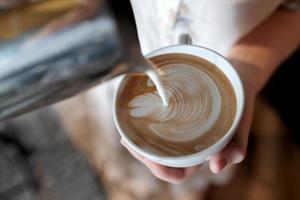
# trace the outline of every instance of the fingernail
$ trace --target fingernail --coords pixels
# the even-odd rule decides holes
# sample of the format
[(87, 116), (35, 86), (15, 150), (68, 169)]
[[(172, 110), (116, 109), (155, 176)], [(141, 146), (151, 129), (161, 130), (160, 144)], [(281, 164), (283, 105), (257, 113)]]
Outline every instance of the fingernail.
[(228, 162), (227, 159), (222, 159), (220, 162), (220, 171), (225, 168)]
[(228, 161), (226, 160), (228, 159), (223, 158), (225, 159), (223, 159), (218, 162), (210, 162), (210, 168), (213, 173), (217, 174), (221, 172), (226, 166)]
[(231, 163), (236, 164), (236, 163), (240, 163), (244, 158), (244, 154), (240, 153), (242, 152), (237, 151), (235, 152), (233, 152), (231, 156)]

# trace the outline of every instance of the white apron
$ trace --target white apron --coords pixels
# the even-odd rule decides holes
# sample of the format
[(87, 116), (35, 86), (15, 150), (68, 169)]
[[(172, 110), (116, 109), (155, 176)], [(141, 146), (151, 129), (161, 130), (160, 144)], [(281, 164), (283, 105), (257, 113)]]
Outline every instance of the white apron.
[(139, 38), (141, 45), (142, 52), (146, 54), (156, 49), (177, 43), (177, 37), (180, 32), (188, 32), (191, 36), (194, 44), (210, 48), (224, 55), (226, 55), (231, 46), (239, 39), (254, 28), (274, 12), (284, 0), (131, 0), (137, 26)]

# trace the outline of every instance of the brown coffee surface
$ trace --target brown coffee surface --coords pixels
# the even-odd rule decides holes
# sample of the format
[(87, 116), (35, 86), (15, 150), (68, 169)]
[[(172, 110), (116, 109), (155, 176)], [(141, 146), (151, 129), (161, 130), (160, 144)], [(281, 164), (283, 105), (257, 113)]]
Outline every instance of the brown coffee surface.
[(169, 99), (169, 106), (165, 108), (158, 94), (154, 85), (146, 75), (140, 74), (127, 75), (122, 84), (117, 97), (116, 113), (120, 126), (130, 139), (137, 145), (154, 153), (164, 156), (176, 156), (192, 154), (201, 151), (215, 143), (228, 131), (232, 124), (236, 113), (236, 97), (232, 86), (230, 82), (223, 72), (213, 64), (204, 59), (191, 55), (175, 53), (157, 56), (150, 59), (162, 74), (161, 79)]

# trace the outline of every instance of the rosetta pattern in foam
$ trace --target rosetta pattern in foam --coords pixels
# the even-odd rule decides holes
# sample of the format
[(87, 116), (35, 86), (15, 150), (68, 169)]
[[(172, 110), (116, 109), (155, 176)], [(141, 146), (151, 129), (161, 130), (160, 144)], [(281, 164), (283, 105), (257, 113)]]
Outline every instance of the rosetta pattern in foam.
[[(221, 109), (221, 96), (218, 88), (214, 82), (207, 73), (197, 68), (184, 64), (169, 64), (159, 69), (165, 74), (161, 77), (162, 79), (163, 85), (169, 100), (169, 106), (164, 106), (160, 97), (156, 91), (142, 94), (135, 97), (129, 102), (130, 112), (131, 117), (142, 118), (150, 120), (149, 129), (154, 133), (165, 139), (173, 141), (189, 141), (205, 134), (214, 124), (218, 119)], [(154, 86), (152, 82), (149, 78), (148, 83), (149, 88)]]

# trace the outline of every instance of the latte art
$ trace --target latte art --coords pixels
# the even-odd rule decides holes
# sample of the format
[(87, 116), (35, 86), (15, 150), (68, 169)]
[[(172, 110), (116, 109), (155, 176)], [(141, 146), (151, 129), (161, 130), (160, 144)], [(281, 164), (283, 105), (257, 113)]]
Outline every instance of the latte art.
[[(192, 140), (206, 133), (218, 119), (221, 108), (221, 97), (218, 88), (212, 79), (204, 72), (198, 69), (185, 64), (170, 64), (159, 69), (164, 73), (162, 79), (165, 90), (169, 100), (169, 106), (167, 107), (163, 106), (161, 99), (156, 91), (144, 93), (135, 97), (129, 102), (130, 112), (130, 116), (137, 118), (142, 118), (150, 120), (149, 129), (159, 136), (165, 138), (165, 139), (179, 142)], [(150, 87), (154, 86), (149, 78), (146, 84)]]
[(161, 78), (168, 101), (168, 106), (164, 106), (163, 102), (151, 80), (145, 74), (139, 74), (127, 75), (120, 86), (116, 101), (116, 115), (119, 122), (119, 126), (129, 139), (140, 147), (156, 154), (164, 156), (175, 156), (192, 154), (203, 150), (213, 144), (226, 134), (233, 122), (236, 112), (236, 97), (231, 83), (219, 68), (204, 59), (195, 56), (183, 54), (166, 54), (151, 58), (151, 62), (155, 64), (162, 74)]

